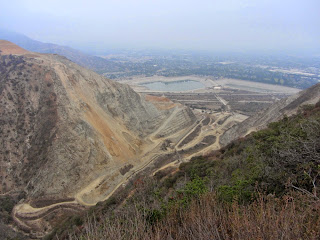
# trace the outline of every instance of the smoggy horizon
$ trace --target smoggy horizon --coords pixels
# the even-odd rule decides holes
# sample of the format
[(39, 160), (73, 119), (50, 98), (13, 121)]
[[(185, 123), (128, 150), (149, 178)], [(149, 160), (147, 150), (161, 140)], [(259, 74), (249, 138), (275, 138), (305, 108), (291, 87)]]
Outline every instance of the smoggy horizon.
[(240, 1), (230, 0), (224, 1), (220, 0), (214, 1), (205, 0), (201, 1), (182, 0), (172, 1), (165, 0), (159, 1), (135, 0), (108, 1), (94, 0), (89, 2), (72, 0), (68, 1), (13, 0), (2, 3), (2, 12), (0, 16), (0, 28), (23, 34), (36, 40), (70, 46), (89, 52), (101, 52), (105, 49), (117, 48), (162, 49), (178, 49), (238, 52), (271, 51), (282, 51), (320, 53), (320, 29), (318, 25), (320, 21), (320, 2), (315, 0), (300, 1), (296, 0), (286, 0), (282, 1), (268, 0), (256, 1), (250, 0)]

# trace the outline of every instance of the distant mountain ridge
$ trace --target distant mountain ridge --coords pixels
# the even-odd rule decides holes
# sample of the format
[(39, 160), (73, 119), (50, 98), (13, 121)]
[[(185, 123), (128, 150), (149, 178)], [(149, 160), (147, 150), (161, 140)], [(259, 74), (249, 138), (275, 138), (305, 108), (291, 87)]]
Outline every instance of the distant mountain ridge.
[(90, 69), (98, 73), (102, 73), (116, 70), (119, 68), (117, 64), (113, 62), (100, 57), (90, 55), (84, 53), (80, 51), (67, 46), (61, 46), (56, 44), (48, 43), (44, 43), (30, 38), (22, 34), (11, 32), (6, 30), (0, 29), (0, 39), (6, 40), (16, 44), (27, 50), (34, 52), (44, 53), (57, 54), (64, 56), (70, 60), (82, 66)]

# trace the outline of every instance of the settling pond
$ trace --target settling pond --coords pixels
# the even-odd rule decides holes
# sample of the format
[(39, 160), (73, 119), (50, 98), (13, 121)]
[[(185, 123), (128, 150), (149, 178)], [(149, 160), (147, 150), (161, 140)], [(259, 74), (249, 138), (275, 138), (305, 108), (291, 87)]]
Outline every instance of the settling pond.
[(144, 83), (139, 84), (143, 86), (144, 86), (153, 91), (159, 91), (172, 92), (187, 91), (205, 88), (205, 85), (198, 81), (190, 80), (178, 80), (180, 81), (165, 82), (159, 81)]

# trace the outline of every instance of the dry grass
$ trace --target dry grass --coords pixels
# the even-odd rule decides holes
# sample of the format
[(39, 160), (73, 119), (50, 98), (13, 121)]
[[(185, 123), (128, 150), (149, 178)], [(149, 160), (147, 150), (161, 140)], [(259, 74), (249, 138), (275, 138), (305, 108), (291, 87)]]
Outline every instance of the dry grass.
[[(235, 203), (230, 206), (227, 206), (220, 203), (211, 195), (207, 195), (192, 204), (189, 210), (179, 215), (177, 213), (168, 219), (165, 225), (166, 231), (159, 229), (162, 236), (158, 239), (240, 239), (238, 240), (251, 239), (319, 239), (319, 218), (318, 220), (319, 209), (318, 205), (310, 205), (302, 209), (296, 206), (296, 202), (293, 198), (287, 197), (283, 199), (277, 199), (273, 198), (266, 200), (262, 197), (258, 200), (247, 206), (240, 206)], [(179, 225), (175, 224), (177, 221), (176, 216), (181, 216)]]
[(299, 194), (287, 195), (280, 199), (273, 196), (261, 196), (255, 201), (249, 205), (227, 204), (218, 201), (214, 193), (209, 193), (193, 201), (188, 208), (177, 206), (172, 207), (170, 212), (164, 219), (157, 223), (152, 225), (146, 220), (146, 213), (136, 208), (129, 211), (118, 212), (114, 217), (106, 216), (103, 218), (90, 220), (74, 233), (69, 235), (66, 239), (86, 239), (90, 240), (111, 239), (155, 239), (159, 240), (168, 239), (186, 240), (197, 239), (238, 239), (244, 240), (249, 239), (319, 239), (320, 235), (320, 215), (319, 202), (311, 202), (304, 196)]

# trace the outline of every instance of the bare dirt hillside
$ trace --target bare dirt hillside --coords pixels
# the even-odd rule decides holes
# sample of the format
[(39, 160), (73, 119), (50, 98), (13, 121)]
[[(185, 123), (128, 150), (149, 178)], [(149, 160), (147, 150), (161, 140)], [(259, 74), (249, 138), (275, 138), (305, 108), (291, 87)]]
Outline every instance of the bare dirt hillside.
[[(166, 99), (157, 99), (140, 95), (132, 90), (129, 86), (111, 81), (89, 70), (83, 68), (60, 56), (34, 53), (29, 52), (7, 41), (0, 41), (0, 180), (0, 195), (6, 195), (19, 192), (25, 192), (25, 196), (14, 210), (13, 215), (17, 224), (27, 231), (34, 229), (46, 231), (50, 229), (49, 219), (45, 223), (33, 222), (37, 217), (46, 216), (51, 212), (57, 215), (56, 202), (65, 202), (58, 208), (62, 211), (76, 211), (75, 205), (93, 205), (109, 196), (117, 186), (121, 185), (133, 174), (141, 170), (166, 149), (160, 146), (170, 138), (169, 145), (177, 143), (195, 124), (196, 118), (190, 109)], [(32, 201), (36, 201), (45, 200), (41, 207), (29, 205)]]
[(28, 52), (28, 51), (16, 45), (15, 45), (8, 41), (4, 40), (0, 40), (1, 50), (0, 50), (2, 55), (15, 54), (27, 54)]

